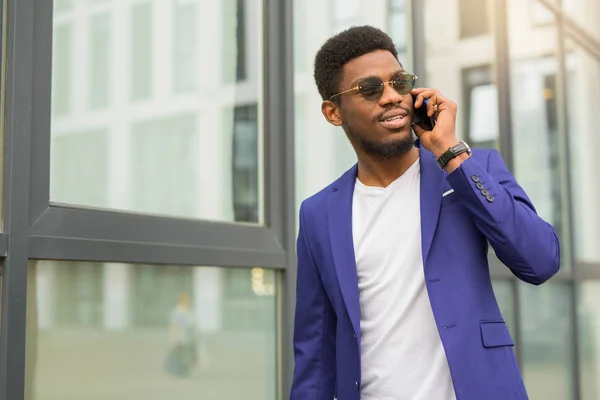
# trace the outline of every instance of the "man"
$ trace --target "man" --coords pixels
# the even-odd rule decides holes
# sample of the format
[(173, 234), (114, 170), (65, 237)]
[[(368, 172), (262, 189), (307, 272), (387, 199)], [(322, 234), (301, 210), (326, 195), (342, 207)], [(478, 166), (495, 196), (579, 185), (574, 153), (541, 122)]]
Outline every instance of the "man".
[[(297, 299), (294, 336), (295, 370), (290, 400), (453, 400), (491, 400), (528, 399), (512, 348), (514, 344), (500, 312), (492, 289), (487, 258), (489, 242), (500, 260), (521, 280), (538, 286), (559, 270), (559, 244), (555, 230), (541, 219), (496, 150), (471, 150), (455, 136), (457, 106), (435, 89), (414, 88), (415, 77), (402, 69), (393, 41), (378, 29), (366, 26), (352, 28), (329, 39), (318, 52), (315, 62), (315, 80), (322, 99), (322, 112), (329, 123), (343, 128), (357, 154), (358, 163), (324, 190), (302, 202), (298, 246)], [(432, 131), (412, 124), (413, 110), (424, 106), (437, 123)]]

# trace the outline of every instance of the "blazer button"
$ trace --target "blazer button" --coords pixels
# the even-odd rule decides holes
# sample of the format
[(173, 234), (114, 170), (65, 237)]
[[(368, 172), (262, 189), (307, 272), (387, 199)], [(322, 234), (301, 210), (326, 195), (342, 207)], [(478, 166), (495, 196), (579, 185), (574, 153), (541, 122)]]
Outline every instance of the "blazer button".
[(479, 182), (480, 180), (480, 178), (476, 175), (472, 175), (471, 179), (475, 182)]
[(355, 385), (357, 389), (358, 391), (359, 389), (359, 385), (357, 381), (355, 381)]
[(356, 340), (357, 337), (356, 334), (353, 334), (353, 336)]
[(489, 193), (486, 189), (482, 189), (484, 190), (481, 190), (481, 194), (485, 197), (486, 197), (490, 194)]
[(496, 199), (495, 198), (493, 195), (489, 194), (487, 197), (487, 201), (491, 203), (492, 202)]
[(480, 182), (477, 182), (476, 187), (480, 190), (484, 189), (484, 185)]

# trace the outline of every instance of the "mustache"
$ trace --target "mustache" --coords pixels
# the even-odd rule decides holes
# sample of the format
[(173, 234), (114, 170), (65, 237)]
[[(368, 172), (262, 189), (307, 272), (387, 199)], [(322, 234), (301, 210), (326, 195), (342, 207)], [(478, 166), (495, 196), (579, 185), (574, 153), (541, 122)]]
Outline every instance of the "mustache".
[(376, 121), (380, 121), (384, 115), (390, 111), (397, 109), (401, 109), (408, 113), (406, 114), (412, 118), (413, 114), (413, 112), (412, 108), (408, 108), (401, 105), (395, 105), (387, 108), (376, 116)]

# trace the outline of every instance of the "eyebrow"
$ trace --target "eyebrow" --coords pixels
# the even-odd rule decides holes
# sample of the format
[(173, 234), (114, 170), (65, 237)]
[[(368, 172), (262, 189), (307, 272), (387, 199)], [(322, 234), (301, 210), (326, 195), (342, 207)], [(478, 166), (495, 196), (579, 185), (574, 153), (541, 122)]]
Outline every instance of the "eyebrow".
[[(349, 86), (354, 87), (355, 87), (360, 83), (366, 80), (371, 79), (381, 79), (380, 77), (376, 76), (369, 76), (365, 77), (362, 77), (357, 79)], [(398, 70), (391, 75), (392, 78), (401, 73), (406, 72), (402, 68)]]

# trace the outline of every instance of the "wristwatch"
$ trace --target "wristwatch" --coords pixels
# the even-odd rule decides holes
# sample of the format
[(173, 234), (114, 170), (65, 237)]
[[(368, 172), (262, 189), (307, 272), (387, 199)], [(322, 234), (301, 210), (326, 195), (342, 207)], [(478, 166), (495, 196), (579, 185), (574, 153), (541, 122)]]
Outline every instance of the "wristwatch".
[(464, 141), (460, 141), (458, 144), (450, 148), (445, 152), (437, 159), (437, 163), (440, 169), (444, 169), (450, 161), (459, 155), (466, 152), (470, 157), (471, 153), (471, 149)]

